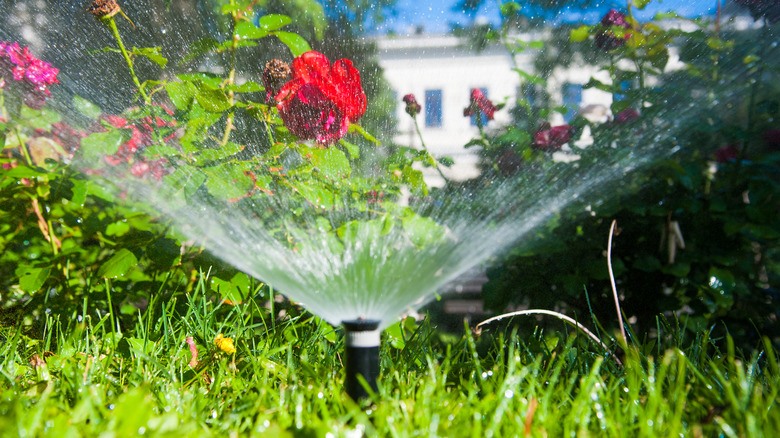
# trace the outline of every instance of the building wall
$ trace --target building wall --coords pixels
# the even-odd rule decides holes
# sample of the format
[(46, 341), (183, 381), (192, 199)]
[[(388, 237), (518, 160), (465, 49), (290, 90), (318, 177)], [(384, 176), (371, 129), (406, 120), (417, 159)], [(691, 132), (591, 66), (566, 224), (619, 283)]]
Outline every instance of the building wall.
[[(423, 107), (422, 113), (417, 117), (426, 146), (434, 156), (446, 155), (454, 159), (456, 165), (444, 171), (448, 178), (459, 180), (477, 176), (477, 150), (473, 148), (465, 149), (464, 145), (480, 135), (478, 129), (462, 112), (469, 104), (470, 91), (474, 88), (482, 88), (494, 103), (507, 103), (503, 109), (495, 113), (495, 120), (487, 122), (486, 130), (495, 129), (511, 124), (509, 109), (514, 105), (521, 82), (520, 77), (515, 71), (511, 56), (502, 45), (492, 45), (480, 53), (467, 49), (461, 40), (454, 36), (415, 35), (402, 37), (382, 37), (377, 40), (380, 64), (397, 97), (398, 134), (393, 139), (399, 144), (417, 148), (422, 148), (411, 118), (405, 112), (402, 97), (412, 92)], [(591, 66), (579, 66), (575, 69), (556, 70), (548, 82), (546, 90), (554, 101), (564, 103), (563, 91), (567, 84), (586, 84), (592, 75), (607, 81), (607, 76)], [(426, 126), (426, 112), (425, 95), (428, 90), (441, 90), (441, 125), (436, 127)], [(580, 91), (581, 101), (573, 103), (574, 111), (586, 105), (600, 104), (609, 107), (612, 95), (594, 89)], [(533, 51), (527, 51), (514, 57), (519, 69), (533, 73)], [(443, 183), (436, 172), (429, 169), (425, 176), (431, 186)], [(550, 121), (554, 126), (565, 123), (565, 117), (556, 114)]]

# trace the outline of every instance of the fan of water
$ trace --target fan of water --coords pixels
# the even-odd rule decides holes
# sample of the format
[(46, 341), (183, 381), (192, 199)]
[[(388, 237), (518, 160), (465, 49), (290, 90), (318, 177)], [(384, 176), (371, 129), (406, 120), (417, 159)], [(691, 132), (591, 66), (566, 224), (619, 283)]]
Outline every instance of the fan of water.
[[(573, 204), (583, 208), (619, 191), (621, 180), (628, 174), (677, 150), (675, 136), (686, 116), (683, 111), (671, 123), (660, 117), (631, 131), (631, 138), (614, 145), (614, 149), (592, 165), (556, 164), (543, 170), (523, 169), (513, 176), (486, 171), (483, 181), (466, 186), (469, 188), (441, 191), (412, 202), (413, 215), (404, 215), (403, 210), (372, 212), (362, 197), (343, 196), (327, 205), (305, 205), (299, 197), (259, 193), (239, 199), (220, 199), (204, 188), (202, 177), (209, 172), (230, 180), (215, 167), (205, 169), (168, 162), (167, 178), (138, 179), (121, 172), (111, 173), (108, 166), (101, 171), (100, 183), (138, 205), (171, 218), (180, 233), (198, 242), (203, 248), (243, 271), (270, 284), (311, 311), (338, 326), (343, 320), (379, 320), (382, 328), (392, 323), (395, 316), (427, 303), (446, 282), (512, 246), (534, 239), (534, 231)], [(43, 14), (49, 20), (45, 34), (37, 37), (35, 31), (22, 26), (17, 29), (31, 42), (45, 42), (46, 53), (59, 52), (61, 90), (68, 90), (100, 105), (104, 111), (121, 111), (120, 98), (133, 84), (119, 81), (126, 73), (105, 71), (102, 77), (86, 77), (77, 67), (87, 63), (100, 63), (100, 56), (89, 51), (111, 45), (109, 33), (84, 30), (93, 25), (85, 21), (83, 25), (70, 25), (71, 19), (95, 21), (86, 15), (83, 7), (57, 2), (57, 8), (45, 12), (30, 12), (36, 2), (18, 2), (17, 5), (28, 5), (28, 14)], [(177, 48), (191, 40), (188, 30), (216, 33), (221, 23), (213, 18), (211, 9), (195, 2), (173, 2), (171, 7), (178, 16), (171, 21), (150, 14), (143, 5), (130, 6), (137, 29), (130, 33), (133, 44)], [(240, 125), (236, 130), (245, 143), (262, 142), (267, 134), (262, 126)], [(69, 99), (60, 91), (49, 104), (77, 120)], [(0, 39), (21, 39), (7, 28), (0, 32)], [(217, 71), (208, 59), (196, 68)]]

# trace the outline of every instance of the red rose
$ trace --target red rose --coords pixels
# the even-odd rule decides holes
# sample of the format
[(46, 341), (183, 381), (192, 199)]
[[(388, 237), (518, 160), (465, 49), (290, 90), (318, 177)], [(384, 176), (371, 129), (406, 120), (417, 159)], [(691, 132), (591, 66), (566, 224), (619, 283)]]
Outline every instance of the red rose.
[(342, 59), (332, 63), (322, 54), (314, 51), (309, 51), (296, 58), (292, 64), (292, 79), (284, 85), (276, 96), (277, 107), (286, 126), (292, 133), (302, 139), (312, 139), (325, 144), (334, 142), (345, 136), (350, 123), (358, 121), (366, 111), (366, 97), (362, 87), (359, 73), (350, 60)]
[(541, 149), (559, 150), (563, 144), (567, 143), (571, 140), (572, 128), (568, 125), (562, 125), (537, 131), (534, 135), (534, 146)]
[(493, 120), (495, 111), (499, 108), (490, 101), (480, 89), (475, 88), (471, 90), (470, 101), (470, 105), (464, 109), (464, 117), (470, 117), (478, 113), (482, 113), (485, 114), (488, 120)]

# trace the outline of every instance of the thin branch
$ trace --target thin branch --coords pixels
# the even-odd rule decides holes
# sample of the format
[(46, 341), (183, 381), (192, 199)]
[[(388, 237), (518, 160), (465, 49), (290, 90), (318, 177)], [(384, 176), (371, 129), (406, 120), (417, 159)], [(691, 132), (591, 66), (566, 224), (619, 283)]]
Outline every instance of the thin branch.
[[(544, 314), (554, 316), (569, 323), (586, 334), (597, 343), (605, 350), (609, 351), (609, 347), (605, 344), (593, 333), (583, 326), (577, 321), (572, 318), (560, 313), (543, 309), (531, 309), (527, 310), (524, 310), (507, 313), (490, 318), (476, 325), (476, 329), (479, 330), (481, 326), (496, 321), (509, 317), (525, 315)], [(615, 356), (616, 361), (622, 366), (622, 362)]]

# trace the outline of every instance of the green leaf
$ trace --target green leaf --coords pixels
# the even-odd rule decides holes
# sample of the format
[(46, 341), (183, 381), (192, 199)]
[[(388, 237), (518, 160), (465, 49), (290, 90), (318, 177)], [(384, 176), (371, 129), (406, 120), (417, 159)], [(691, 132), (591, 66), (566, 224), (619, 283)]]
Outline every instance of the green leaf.
[(236, 144), (231, 142), (224, 146), (214, 149), (205, 149), (199, 154), (199, 158), (202, 158), (208, 160), (216, 160), (228, 157), (236, 154), (240, 152), (244, 149), (243, 145)]
[(240, 85), (236, 85), (228, 87), (231, 90), (238, 92), (247, 93), (264, 91), (264, 87), (258, 83), (253, 81), (248, 81), (245, 83)]
[(352, 159), (358, 159), (360, 155), (360, 148), (356, 145), (348, 142), (342, 139), (338, 142), (347, 152)]
[(130, 136), (129, 130), (121, 129), (113, 129), (106, 132), (100, 132), (94, 133), (83, 139), (81, 143), (80, 153), (85, 160), (93, 162), (99, 160), (102, 156), (115, 154), (118, 150), (121, 144), (128, 140)]
[(581, 42), (587, 40), (590, 33), (590, 26), (584, 25), (572, 30), (570, 33), (570, 42)]
[(428, 191), (427, 184), (425, 183), (423, 175), (421, 171), (413, 169), (411, 166), (405, 166), (402, 172), (404, 182), (408, 183), (413, 193), (418, 194), (427, 195)]
[(125, 220), (122, 220), (109, 224), (106, 228), (105, 234), (108, 236), (121, 236), (129, 232), (130, 228), (129, 224)]
[(344, 152), (339, 149), (331, 147), (327, 149), (314, 149), (311, 153), (311, 163), (318, 168), (321, 173), (330, 179), (337, 180), (350, 177), (351, 169), (350, 163)]
[(36, 268), (25, 266), (21, 266), (14, 271), (18, 277), (19, 275), (19, 286), (21, 290), (28, 293), (32, 293), (37, 291), (41, 288), (51, 272), (51, 267)]
[(98, 118), (102, 113), (102, 109), (98, 106), (83, 98), (77, 95), (74, 95), (73, 100), (73, 104), (75, 109), (85, 116), (89, 118), (94, 120)]
[(293, 185), (298, 192), (309, 202), (317, 208), (326, 209), (330, 209), (338, 204), (338, 194), (323, 186), (323, 185), (313, 181), (307, 182), (297, 182)]
[(35, 178), (41, 176), (46, 175), (46, 172), (39, 170), (41, 168), (36, 168), (25, 165), (20, 165), (13, 168), (2, 172), (2, 177), (17, 178)]
[(199, 105), (209, 112), (218, 113), (224, 112), (232, 106), (228, 98), (222, 90), (216, 89), (209, 89), (203, 88), (195, 97), (195, 98)]
[(525, 146), (530, 144), (532, 139), (531, 134), (530, 134), (524, 130), (512, 127), (509, 127), (504, 134), (500, 135), (497, 140), (501, 142), (511, 143), (512, 144), (519, 147)]
[(259, 19), (258, 26), (261, 29), (269, 32), (277, 30), (283, 27), (292, 23), (291, 18), (285, 15), (275, 14), (270, 14), (264, 16)]
[(133, 47), (133, 53), (139, 56), (145, 57), (153, 62), (163, 68), (167, 65), (168, 60), (160, 54), (161, 47), (149, 47), (141, 48)]
[(653, 21), (659, 21), (669, 19), (685, 19), (677, 13), (673, 11), (670, 11), (666, 12), (660, 12), (656, 14), (653, 18)]
[(73, 186), (71, 190), (72, 193), (71, 202), (79, 206), (83, 206), (86, 200), (87, 188), (87, 184), (85, 180), (72, 178), (71, 179)]
[(308, 43), (304, 38), (297, 34), (289, 32), (279, 31), (271, 33), (278, 37), (280, 41), (286, 45), (290, 50), (293, 56), (297, 57), (301, 55), (306, 52), (310, 51), (311, 49)]
[(246, 21), (242, 21), (236, 25), (234, 35), (241, 39), (259, 39), (265, 37), (270, 33), (266, 30), (260, 29), (250, 22)]
[(225, 199), (233, 199), (245, 196), (254, 187), (254, 182), (250, 176), (244, 173), (251, 168), (251, 163), (244, 163), (240, 165), (232, 163), (228, 163), (210, 167), (204, 169), (208, 177), (205, 184), (210, 194), (218, 198)]
[(529, 82), (533, 84), (542, 85), (546, 85), (546, 81), (540, 76), (534, 75), (526, 72), (520, 69), (512, 69), (517, 73), (524, 79)]
[(190, 105), (198, 90), (196, 86), (190, 82), (169, 82), (164, 86), (172, 102), (177, 109), (183, 111), (189, 108)]
[(212, 38), (204, 38), (199, 40), (191, 45), (190, 53), (182, 59), (179, 63), (179, 65), (183, 64), (192, 60), (200, 56), (210, 52), (218, 49), (220, 45), (218, 41)]
[(130, 269), (138, 264), (138, 260), (134, 254), (130, 250), (123, 248), (102, 264), (98, 271), (98, 276), (102, 278), (116, 278), (125, 275)]
[(407, 216), (402, 219), (403, 228), (409, 238), (415, 246), (423, 247), (441, 240), (445, 234), (444, 228), (437, 224), (433, 219), (419, 215), (410, 210), (407, 210)]
[(641, 10), (645, 8), (652, 0), (634, 0), (633, 4), (635, 8)]
[(228, 282), (217, 277), (212, 277), (211, 282), (211, 288), (219, 294), (223, 300), (228, 300), (233, 303), (241, 303), (251, 295), (251, 279), (245, 274), (241, 272), (237, 272)]
[(176, 168), (173, 173), (163, 177), (166, 188), (172, 191), (171, 195), (177, 192), (181, 191), (185, 197), (189, 198), (194, 195), (204, 182), (206, 181), (207, 177), (200, 169), (190, 166), (181, 166)]

